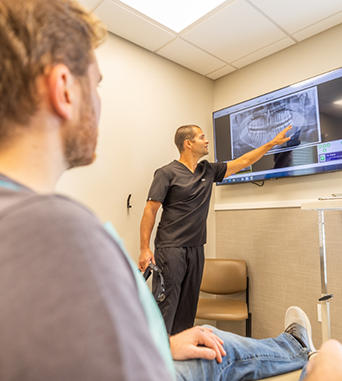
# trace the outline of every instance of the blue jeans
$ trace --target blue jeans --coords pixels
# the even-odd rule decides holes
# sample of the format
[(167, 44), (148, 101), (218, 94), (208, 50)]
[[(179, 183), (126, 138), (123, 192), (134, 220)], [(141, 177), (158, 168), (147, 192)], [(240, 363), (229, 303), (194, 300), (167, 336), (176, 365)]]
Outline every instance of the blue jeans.
[(284, 333), (273, 339), (266, 339), (258, 340), (239, 336), (231, 333), (218, 330), (216, 328), (210, 327), (217, 336), (224, 340), (224, 347), (226, 354), (219, 365), (215, 360), (203, 360), (199, 359), (183, 361), (175, 361), (175, 366), (177, 377), (177, 381), (233, 381), (256, 380), (294, 371), (303, 368), (308, 360), (308, 350), (303, 348), (291, 335)]

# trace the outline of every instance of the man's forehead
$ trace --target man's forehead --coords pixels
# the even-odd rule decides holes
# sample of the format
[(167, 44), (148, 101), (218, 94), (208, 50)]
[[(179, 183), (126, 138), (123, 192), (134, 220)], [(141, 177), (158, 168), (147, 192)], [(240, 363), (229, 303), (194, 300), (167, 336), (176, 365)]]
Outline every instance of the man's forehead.
[(196, 127), (195, 128), (196, 132), (196, 136), (200, 136), (205, 134), (204, 133), (200, 128)]

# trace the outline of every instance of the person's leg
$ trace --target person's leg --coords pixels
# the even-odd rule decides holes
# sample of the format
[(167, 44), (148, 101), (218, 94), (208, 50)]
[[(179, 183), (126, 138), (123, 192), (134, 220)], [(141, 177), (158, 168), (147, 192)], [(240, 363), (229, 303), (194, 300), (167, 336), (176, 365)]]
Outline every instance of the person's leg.
[(203, 246), (192, 247), (184, 248), (186, 251), (186, 273), (185, 273), (180, 292), (178, 305), (175, 316), (171, 335), (174, 335), (187, 329), (193, 326), (196, 314), (200, 288), (203, 273), (204, 261), (204, 250)]
[(249, 338), (241, 337), (231, 333), (220, 331), (213, 327), (213, 332), (224, 340), (224, 348), (227, 354), (222, 358), (223, 362), (219, 365), (216, 361), (202, 360), (175, 361), (177, 380), (190, 381), (233, 381), (256, 380), (278, 375), (300, 369), (305, 365), (308, 359), (308, 354), (315, 350), (311, 337), (311, 325), (309, 320), (305, 313), (297, 307), (291, 307), (286, 311), (285, 324), (286, 328), (284, 333), (274, 339), (268, 339), (258, 340)]
[[(163, 317), (168, 334), (171, 334), (175, 316), (179, 301), (183, 279), (185, 275), (187, 265), (185, 251), (183, 248), (155, 248), (155, 258), (157, 266), (161, 269), (164, 280), (165, 290), (165, 299), (161, 302), (157, 302)], [(152, 284), (152, 292), (154, 296), (159, 280), (158, 274), (154, 274)]]
[(267, 339), (259, 340), (243, 337), (230, 333), (220, 331), (214, 328), (214, 333), (224, 340), (224, 347), (226, 354), (219, 365), (215, 360), (199, 360), (175, 361), (176, 372), (178, 381), (232, 381), (255, 380), (261, 379), (297, 370), (303, 367), (307, 361), (308, 355), (308, 350), (300, 345), (298, 341), (288, 334), (284, 333), (274, 339)]

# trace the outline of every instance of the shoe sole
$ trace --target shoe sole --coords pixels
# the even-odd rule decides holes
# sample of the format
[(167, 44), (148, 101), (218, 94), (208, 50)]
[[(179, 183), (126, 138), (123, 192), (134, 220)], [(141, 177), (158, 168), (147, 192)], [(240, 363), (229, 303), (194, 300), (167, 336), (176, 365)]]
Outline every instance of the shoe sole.
[(292, 310), (294, 309), (302, 316), (306, 326), (305, 327), (307, 331), (308, 335), (309, 344), (311, 352), (317, 351), (316, 350), (312, 340), (312, 330), (310, 321), (308, 317), (304, 311), (301, 308), (294, 306), (287, 308), (286, 314), (291, 308)]

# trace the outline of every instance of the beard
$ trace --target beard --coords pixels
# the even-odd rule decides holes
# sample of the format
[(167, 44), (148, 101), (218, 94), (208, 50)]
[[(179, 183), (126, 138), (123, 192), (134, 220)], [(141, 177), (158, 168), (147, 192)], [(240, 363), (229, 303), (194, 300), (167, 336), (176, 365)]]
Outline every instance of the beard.
[(81, 102), (79, 120), (68, 126), (63, 140), (64, 144), (64, 157), (69, 169), (80, 166), (90, 165), (95, 160), (96, 156), (95, 150), (97, 142), (98, 130), (94, 108), (91, 100), (89, 83), (87, 79), (80, 81), (82, 92), (82, 98)]

